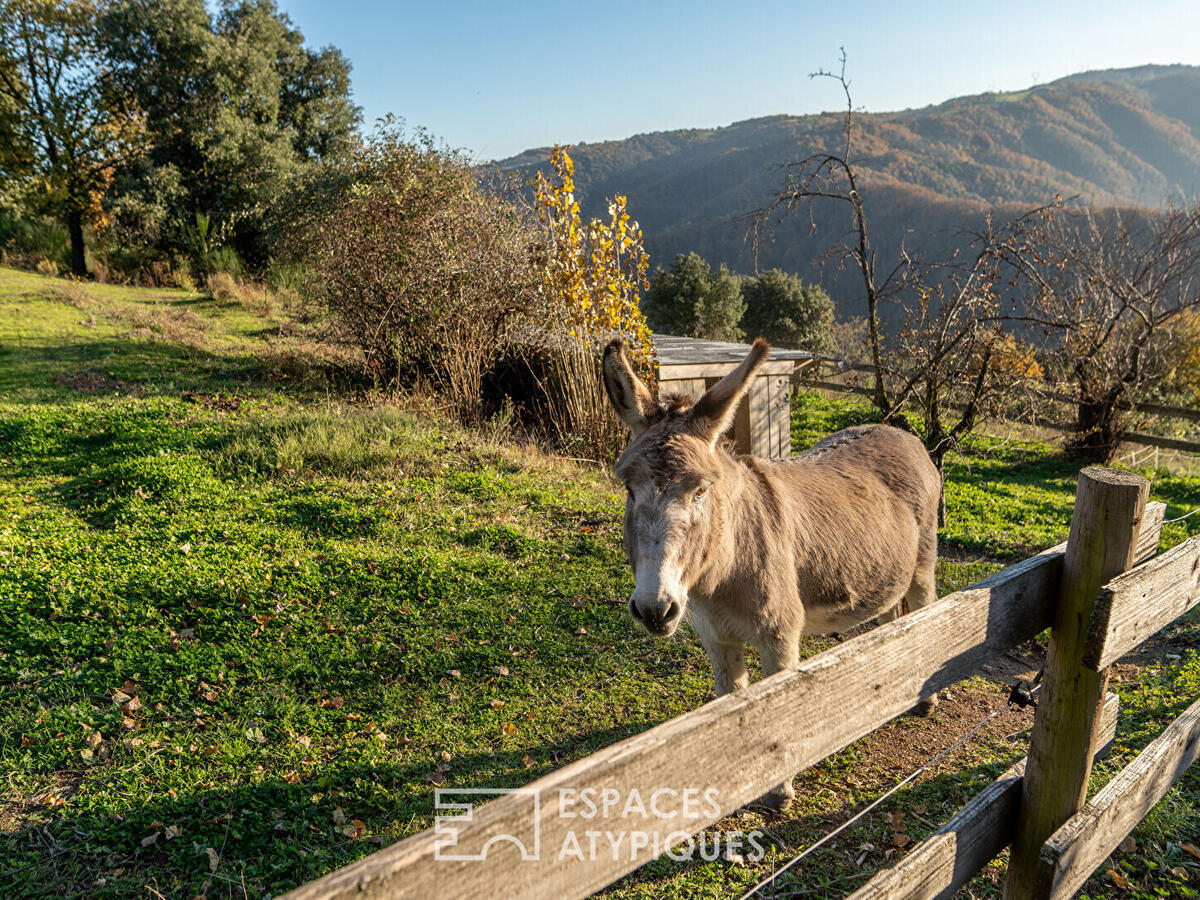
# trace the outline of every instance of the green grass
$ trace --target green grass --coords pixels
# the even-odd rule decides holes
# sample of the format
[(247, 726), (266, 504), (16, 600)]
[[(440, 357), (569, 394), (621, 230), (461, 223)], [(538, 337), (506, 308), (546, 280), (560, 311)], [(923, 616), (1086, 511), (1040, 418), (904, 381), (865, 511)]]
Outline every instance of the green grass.
[[(712, 685), (708, 662), (691, 635), (663, 643), (638, 638), (624, 608), (631, 583), (620, 549), (622, 499), (604, 474), (459, 428), (382, 395), (337, 400), (307, 354), (321, 351), (283, 315), (172, 291), (86, 286), (0, 269), (0, 764), (7, 782), (0, 800), (0, 894), (6, 897), (237, 897), (276, 894), (431, 825), (433, 786), (515, 786), (703, 703)], [(961, 587), (1027, 551), (1065, 538), (1074, 474), (1043, 447), (1015, 449), (981, 438), (953, 461), (942, 590)], [(861, 742), (801, 777), (798, 811), (768, 826), (786, 843), (771, 859), (782, 858), (880, 790), (877, 777), (854, 787), (867, 752)], [(611, 889), (613, 897), (725, 896), (756, 878), (762, 867), (658, 860)], [(1145, 743), (1195, 690), (1196, 654), (1191, 649), (1129, 686), (1125, 753)], [(940, 821), (1019, 750), (998, 736), (952, 774), (921, 782), (895, 802)], [(1180, 829), (1193, 828), (1198, 786), (1186, 778), (1172, 804), (1149, 822), (1133, 879), (1160, 886), (1179, 855)], [(812, 399), (796, 406), (797, 446), (870, 414), (857, 406)], [(796, 888), (822, 895), (862, 884), (844, 850), (820, 857), (796, 876)], [(1156, 477), (1154, 493), (1177, 509), (1200, 500), (1196, 481)], [(886, 829), (877, 814), (865, 822), (862, 843), (883, 841)], [(1168, 544), (1185, 535), (1184, 523), (1171, 527)]]

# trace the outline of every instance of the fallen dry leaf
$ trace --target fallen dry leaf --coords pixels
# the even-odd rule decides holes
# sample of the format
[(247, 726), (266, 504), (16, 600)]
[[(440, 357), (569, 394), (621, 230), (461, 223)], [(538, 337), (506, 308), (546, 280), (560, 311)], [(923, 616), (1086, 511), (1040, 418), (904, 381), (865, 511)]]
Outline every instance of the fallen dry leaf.
[(1200, 850), (1198, 850), (1196, 846), (1188, 842), (1180, 843), (1180, 849), (1196, 858), (1200, 859)]
[(445, 781), (444, 775), (440, 772), (435, 771), (430, 773), (425, 776), (427, 780), (436, 786), (442, 785)]
[(343, 825), (347, 822), (343, 808), (339, 806), (334, 809), (332, 813), (332, 821), (334, 825), (339, 826)]
[(516, 734), (517, 730), (516, 726), (512, 722), (508, 722), (503, 724), (502, 730), (504, 734), (508, 736), (512, 736)]
[(220, 857), (217, 851), (213, 847), (208, 847), (204, 849), (207, 856), (210, 872), (215, 872), (219, 865)]
[(535, 762), (528, 754), (522, 755), (522, 761), (526, 769), (534, 766)]
[(498, 675), (503, 676), (508, 676), (510, 671), (507, 666), (500, 665), (492, 667), (492, 672)]
[(492, 699), (489, 703), (492, 709), (498, 710), (502, 708), (506, 705), (504, 701), (497, 699)]
[(182, 835), (182, 830), (180, 826), (176, 825), (166, 826), (164, 830), (164, 835), (167, 840), (171, 840)]
[(160, 831), (155, 831), (154, 833), (142, 839), (140, 843), (143, 848), (146, 848), (154, 845), (162, 834)]
[(1113, 883), (1118, 887), (1122, 889), (1127, 889), (1129, 885), (1128, 880), (1114, 868), (1110, 868), (1108, 874)]
[(339, 709), (343, 708), (344, 704), (344, 698), (338, 697), (323, 699), (319, 701), (318, 706), (322, 708)]

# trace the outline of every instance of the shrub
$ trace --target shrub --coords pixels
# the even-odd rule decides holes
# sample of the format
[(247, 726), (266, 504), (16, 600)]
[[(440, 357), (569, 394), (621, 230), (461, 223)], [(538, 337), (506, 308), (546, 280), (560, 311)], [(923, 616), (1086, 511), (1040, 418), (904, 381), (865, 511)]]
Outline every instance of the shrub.
[(532, 227), (519, 206), (480, 186), (466, 158), (438, 147), (423, 133), (411, 142), (388, 123), (356, 148), (348, 163), (328, 166), (305, 190), (297, 202), (294, 256), (309, 272), (308, 282), (342, 336), (360, 348), (371, 376), (384, 383), (430, 379), (443, 389), (462, 418), (476, 422), (483, 416), (482, 377), (495, 358), (511, 343), (515, 324), (531, 309), (538, 293), (537, 274), (530, 251)]
[(239, 285), (232, 275), (222, 272), (217, 272), (208, 276), (206, 280), (206, 291), (210, 298), (221, 304), (231, 304), (237, 302), (240, 298)]
[(544, 309), (540, 327), (532, 329), (548, 363), (541, 382), (549, 424), (560, 444), (576, 444), (604, 459), (613, 456), (623, 443), (625, 433), (605, 401), (599, 350), (612, 338), (621, 336), (641, 377), (653, 387), (655, 379), (655, 353), (650, 330), (640, 308), (640, 290), (647, 286), (645, 274), (648, 264), (639, 224), (628, 215), (625, 196), (616, 196), (608, 203), (609, 222), (594, 219), (584, 228), (574, 196), (573, 163), (566, 148), (555, 147), (550, 161), (556, 177), (552, 180), (539, 173), (537, 207), (545, 238), (543, 263)]

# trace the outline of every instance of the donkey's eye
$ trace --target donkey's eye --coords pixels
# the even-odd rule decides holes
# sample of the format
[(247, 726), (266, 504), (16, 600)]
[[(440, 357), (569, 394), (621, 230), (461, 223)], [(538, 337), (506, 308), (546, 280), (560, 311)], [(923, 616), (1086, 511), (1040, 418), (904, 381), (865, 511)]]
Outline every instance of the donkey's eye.
[(702, 497), (706, 494), (708, 490), (708, 485), (697, 488), (693, 495), (693, 499), (698, 499)]

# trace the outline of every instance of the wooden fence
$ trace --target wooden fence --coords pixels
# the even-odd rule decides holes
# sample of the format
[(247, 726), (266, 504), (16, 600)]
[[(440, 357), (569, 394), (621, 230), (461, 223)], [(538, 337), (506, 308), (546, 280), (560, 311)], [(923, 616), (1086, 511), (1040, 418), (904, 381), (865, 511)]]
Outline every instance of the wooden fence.
[(1051, 627), (1050, 648), (1028, 756), (966, 804), (953, 818), (891, 869), (883, 870), (854, 894), (854, 898), (948, 898), (1006, 846), (1014, 845), (1007, 897), (1069, 897), (1194, 760), (1200, 748), (1200, 702), (1179, 718), (1088, 803), (1084, 795), (1091, 760), (1113, 738), (1118, 698), (1106, 692), (1105, 667), (1200, 601), (1200, 536), (1155, 557), (1163, 522), (1164, 504), (1147, 503), (1148, 483), (1136, 475), (1086, 468), (1080, 476), (1069, 540), (926, 607), (846, 641), (782, 672), (602, 750), (497, 798), (468, 789), (442, 792), (443, 804), (464, 814), (293, 890), (289, 900), (369, 898), (583, 897), (609, 884), (903, 713), (922, 699), (963, 679), (991, 659)]
[[(842, 367), (833, 359), (815, 356), (811, 361), (798, 365), (792, 374), (792, 386), (800, 388), (854, 394), (870, 398), (874, 394), (870, 387), (841, 380), (849, 373), (870, 373), (874, 371), (869, 365), (855, 364)], [(1147, 447), (1172, 450), (1190, 454), (1200, 454), (1200, 442), (1147, 433), (1133, 430), (1123, 434), (1122, 442)], [(1148, 402), (1139, 402), (1132, 405), (1133, 410), (1163, 419), (1195, 422), (1200, 421), (1200, 410)], [(1033, 394), (1055, 404), (1073, 406), (1074, 399), (1060, 392), (1035, 387), (1030, 389)], [(1025, 423), (1061, 432), (1075, 432), (1076, 425), (1038, 416), (1036, 420)]]

